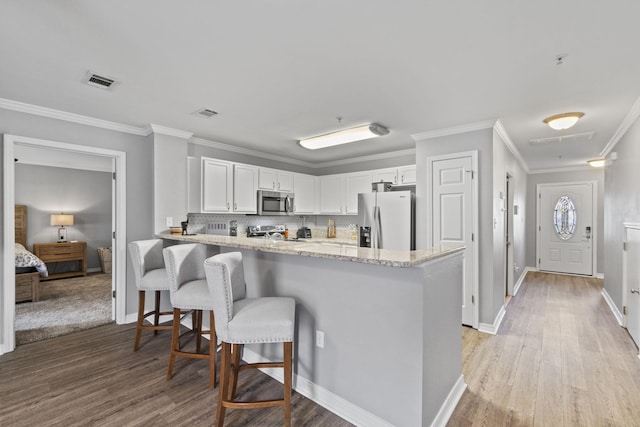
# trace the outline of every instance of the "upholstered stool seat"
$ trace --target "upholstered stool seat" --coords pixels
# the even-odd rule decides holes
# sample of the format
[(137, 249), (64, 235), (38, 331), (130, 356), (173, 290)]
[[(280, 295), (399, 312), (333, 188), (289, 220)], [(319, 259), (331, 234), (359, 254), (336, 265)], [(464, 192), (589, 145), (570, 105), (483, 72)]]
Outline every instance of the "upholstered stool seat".
[[(151, 239), (149, 240), (133, 241), (128, 244), (129, 253), (132, 262), (136, 286), (138, 290), (138, 297), (139, 303), (136, 333), (134, 344), (134, 351), (138, 350), (143, 330), (152, 330), (156, 336), (159, 330), (171, 330), (173, 325), (159, 325), (159, 319), (161, 315), (171, 315), (173, 312), (160, 312), (161, 291), (169, 291), (170, 285), (165, 266), (162, 252), (163, 248), (163, 241), (159, 239)], [(146, 291), (151, 291), (155, 292), (155, 309), (145, 314), (145, 307)], [(153, 321), (151, 325), (144, 324), (145, 319), (153, 315)]]
[[(207, 253), (206, 246), (201, 244), (181, 244), (166, 248), (163, 253), (170, 284), (170, 295), (174, 317), (171, 348), (167, 379), (171, 379), (176, 357), (182, 357), (209, 360), (210, 368), (209, 386), (215, 388), (216, 376), (216, 365), (215, 361), (217, 344), (213, 306), (213, 301), (204, 272), (204, 263)], [(193, 330), (188, 332), (196, 335), (196, 347), (195, 352), (189, 352), (182, 349), (180, 339), (184, 334), (180, 334), (180, 310), (195, 310), (194, 314), (196, 318)], [(201, 335), (209, 335), (209, 353), (201, 353)], [(210, 329), (202, 330), (202, 311), (209, 311)]]
[[(217, 334), (222, 343), (221, 358), (221, 376), (216, 417), (216, 426), (223, 427), (226, 408), (239, 409), (261, 408), (281, 405), (284, 409), (284, 426), (291, 426), (292, 345), (295, 326), (295, 302), (294, 298), (276, 297), (246, 298), (246, 287), (241, 252), (233, 252), (213, 256), (207, 259), (203, 265), (213, 299)], [(237, 384), (239, 371), (252, 368), (284, 368), (284, 395), (282, 399), (250, 402), (234, 400)], [(283, 362), (256, 363), (241, 365), (240, 360), (243, 345), (257, 343), (283, 343)]]

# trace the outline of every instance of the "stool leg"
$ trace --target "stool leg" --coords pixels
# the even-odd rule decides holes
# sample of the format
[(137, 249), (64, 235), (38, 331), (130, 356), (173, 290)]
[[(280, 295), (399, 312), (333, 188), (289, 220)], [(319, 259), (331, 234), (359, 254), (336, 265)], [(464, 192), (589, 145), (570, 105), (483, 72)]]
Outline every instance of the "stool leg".
[(215, 360), (216, 356), (217, 338), (215, 330), (215, 323), (214, 314), (213, 310), (210, 310), (210, 315), (209, 344), (210, 366), (210, 388), (215, 388), (216, 376), (216, 364)]
[(226, 395), (229, 387), (231, 365), (230, 367), (231, 357), (231, 344), (222, 341), (221, 356), (221, 376), (218, 391), (218, 402), (216, 412), (216, 427), (223, 427), (224, 423), (224, 417), (226, 408), (223, 404), (224, 401), (228, 400)]
[(136, 335), (134, 345), (134, 351), (138, 350), (141, 337), (142, 330), (142, 326), (144, 321), (145, 297), (145, 291), (141, 290), (137, 293), (139, 294), (139, 298), (138, 317), (137, 322)]
[(196, 311), (197, 317), (197, 329), (195, 330), (196, 338), (196, 353), (200, 353), (201, 351), (202, 323), (202, 318), (203, 314), (202, 310), (198, 310)]
[(292, 342), (286, 342), (283, 344), (284, 360), (284, 416), (285, 414), (284, 423), (285, 427), (291, 427), (291, 401), (292, 379)]
[(170, 357), (168, 370), (167, 375), (167, 380), (170, 380), (171, 378), (176, 356), (176, 352), (180, 349), (179, 339), (180, 333), (180, 324), (181, 312), (179, 308), (173, 308), (173, 320), (172, 339)]
[(239, 373), (243, 346), (242, 344), (232, 344), (232, 369), (231, 374), (232, 376), (229, 390), (229, 394), (228, 399), (232, 400), (236, 393)]
[[(158, 326), (159, 322), (160, 310), (160, 291), (155, 291), (155, 301), (154, 322), (154, 326)], [(154, 330), (154, 335), (158, 335), (158, 330)]]

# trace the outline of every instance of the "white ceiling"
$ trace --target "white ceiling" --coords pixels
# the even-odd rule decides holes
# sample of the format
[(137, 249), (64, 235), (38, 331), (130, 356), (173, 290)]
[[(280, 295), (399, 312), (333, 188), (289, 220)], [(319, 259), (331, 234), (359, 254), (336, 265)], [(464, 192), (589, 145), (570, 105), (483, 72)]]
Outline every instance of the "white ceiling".
[[(111, 0), (107, 2), (30, 0), (3, 0), (0, 16), (0, 97), (138, 127), (155, 124), (194, 133), (197, 137), (313, 163), (317, 163), (413, 148), (415, 134), (499, 119), (531, 170), (585, 165), (585, 161), (599, 156), (640, 95), (640, 60), (637, 43), (640, 38), (640, 1), (550, 0), (529, 1), (497, 0), (346, 0), (253, 0), (237, 1)], [(311, 152), (295, 144), (298, 139), (340, 128), (375, 121), (392, 131), (385, 137)], [(568, 111), (583, 111), (586, 116), (570, 131), (553, 131), (541, 122), (544, 117)], [(80, 83), (87, 70), (115, 78), (121, 82), (109, 92)], [(531, 145), (528, 140), (583, 132), (596, 132), (590, 141)], [(220, 114), (209, 120), (190, 114), (205, 106)], [(564, 64), (556, 65), (555, 56), (567, 53)]]

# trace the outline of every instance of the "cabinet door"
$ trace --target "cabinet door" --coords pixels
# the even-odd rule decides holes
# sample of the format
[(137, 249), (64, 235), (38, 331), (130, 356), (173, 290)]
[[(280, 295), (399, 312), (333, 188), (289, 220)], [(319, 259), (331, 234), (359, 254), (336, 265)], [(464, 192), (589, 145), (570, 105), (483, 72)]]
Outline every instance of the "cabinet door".
[(294, 187), (293, 177), (293, 173), (285, 171), (278, 171), (277, 176), (277, 191), (289, 192), (293, 191)]
[(316, 203), (316, 177), (304, 174), (294, 174), (293, 176), (294, 208), (294, 212), (298, 214), (310, 214), (315, 213), (316, 209), (315, 207)]
[(258, 185), (260, 189), (267, 190), (276, 190), (277, 186), (277, 171), (273, 169), (263, 168), (259, 168), (259, 181)]
[(233, 187), (233, 193), (234, 197), (233, 208), (233, 212), (242, 213), (257, 213), (257, 194), (258, 170), (255, 166), (240, 164), (234, 164)]
[(346, 214), (358, 214), (358, 193), (368, 193), (372, 191), (372, 175), (368, 172), (364, 172), (360, 173), (346, 174)]
[(343, 175), (328, 175), (320, 177), (320, 214), (343, 214), (344, 210), (343, 206), (344, 194)]
[(203, 159), (202, 168), (202, 212), (230, 212), (231, 208), (232, 192), (232, 188), (231, 184), (232, 178), (232, 164), (229, 162), (211, 159)]
[(416, 167), (417, 166), (413, 165), (398, 168), (399, 180), (400, 184), (416, 184)]
[(395, 168), (390, 169), (384, 169), (373, 171), (372, 177), (374, 182), (390, 182), (393, 184), (398, 184), (397, 169)]

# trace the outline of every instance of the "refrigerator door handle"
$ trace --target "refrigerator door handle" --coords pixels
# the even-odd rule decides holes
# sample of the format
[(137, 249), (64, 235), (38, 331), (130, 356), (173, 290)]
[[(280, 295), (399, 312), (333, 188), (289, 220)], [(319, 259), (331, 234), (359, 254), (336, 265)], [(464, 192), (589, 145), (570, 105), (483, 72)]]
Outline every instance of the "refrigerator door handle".
[(379, 206), (374, 206), (373, 215), (373, 221), (374, 223), (372, 229), (372, 248), (379, 249), (381, 244), (381, 229), (380, 210)]

